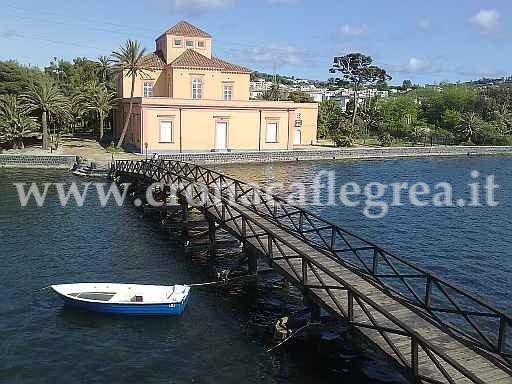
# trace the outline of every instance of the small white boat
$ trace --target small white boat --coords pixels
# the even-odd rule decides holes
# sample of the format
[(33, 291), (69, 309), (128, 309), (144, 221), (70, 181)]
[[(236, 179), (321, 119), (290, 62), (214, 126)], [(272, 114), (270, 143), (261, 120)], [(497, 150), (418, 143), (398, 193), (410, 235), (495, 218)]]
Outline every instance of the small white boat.
[(80, 283), (74, 284), (51, 285), (51, 287), (64, 301), (65, 305), (72, 306), (103, 313), (150, 315), (181, 315), (185, 308), (188, 301), (190, 288), (189, 286), (181, 285), (167, 286), (145, 285), (125, 284), (103, 283)]

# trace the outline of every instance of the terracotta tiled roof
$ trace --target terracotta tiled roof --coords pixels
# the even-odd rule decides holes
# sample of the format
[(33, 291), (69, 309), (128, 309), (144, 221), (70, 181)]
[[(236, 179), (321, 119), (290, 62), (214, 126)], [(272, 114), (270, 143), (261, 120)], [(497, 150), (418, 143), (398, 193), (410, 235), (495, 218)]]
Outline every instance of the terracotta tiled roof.
[(181, 21), (166, 31), (166, 35), (167, 34), (178, 36), (197, 37), (207, 38), (211, 38), (211, 35), (203, 31), (191, 24), (185, 21)]
[(214, 57), (211, 59), (191, 49), (187, 49), (184, 53), (174, 60), (170, 65), (173, 67), (202, 68), (213, 69), (227, 72), (250, 73), (250, 70), (241, 66), (229, 63), (225, 61)]
[(251, 70), (245, 67), (230, 63), (221, 59), (214, 57), (212, 57), (212, 61), (221, 66), (222, 66), (224, 71), (229, 72), (234, 72), (249, 73), (253, 72)]
[(222, 69), (221, 65), (217, 64), (212, 60), (205, 56), (191, 49), (187, 49), (187, 50), (174, 60), (170, 65), (174, 67), (184, 67), (205, 68)]
[(150, 54), (143, 57), (144, 66), (148, 68), (155, 69), (162, 69), (164, 68), (166, 64), (165, 62), (159, 54), (155, 52)]

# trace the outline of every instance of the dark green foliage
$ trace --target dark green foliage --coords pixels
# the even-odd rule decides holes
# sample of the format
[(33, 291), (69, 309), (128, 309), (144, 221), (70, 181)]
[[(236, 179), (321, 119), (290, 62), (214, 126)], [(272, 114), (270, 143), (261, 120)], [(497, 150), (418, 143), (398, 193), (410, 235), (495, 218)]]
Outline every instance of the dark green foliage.
[[(44, 147), (49, 147), (50, 129), (55, 134), (66, 132), (74, 133), (78, 129), (84, 129), (99, 126), (101, 120), (97, 112), (88, 109), (86, 103), (91, 95), (89, 91), (100, 85), (107, 90), (108, 94), (115, 92), (115, 81), (107, 58), (101, 57), (97, 62), (86, 58), (76, 58), (71, 62), (55, 58), (43, 70), (33, 67), (28, 67), (21, 65), (15, 61), (0, 61), (0, 95), (20, 96), (21, 102), (32, 110), (29, 117), (40, 123), (44, 134)], [(6, 134), (6, 124), (0, 130), (0, 142), (10, 136)], [(25, 130), (18, 128), (19, 133), (17, 145), (21, 146)], [(38, 127), (25, 118), (24, 123), (32, 131)], [(101, 116), (104, 121), (108, 121), (108, 113)]]
[(313, 99), (307, 93), (300, 91), (291, 91), (288, 95), (288, 100), (297, 103), (309, 103), (313, 102)]
[(0, 61), (0, 94), (10, 94), (19, 95), (27, 88), (29, 83), (41, 75), (40, 69), (23, 66), (14, 61)]
[(285, 85), (292, 85), (293, 83), (292, 79), (281, 75), (274, 75), (256, 71), (255, 71), (251, 73), (250, 78), (251, 81), (254, 81), (259, 78), (265, 79), (266, 81), (275, 82)]
[(263, 100), (272, 101), (278, 101), (283, 100), (285, 96), (284, 95), (282, 91), (280, 89), (278, 84), (273, 84), (271, 88), (263, 93), (260, 98)]
[(363, 125), (363, 123), (360, 119), (356, 119), (356, 123), (357, 124), (353, 125), (350, 119), (351, 118), (343, 117), (339, 121), (337, 129), (330, 133), (330, 137), (334, 143), (338, 147), (347, 147), (352, 146), (355, 142), (358, 136), (359, 131)]
[(318, 138), (325, 139), (330, 138), (332, 132), (336, 130), (342, 117), (342, 111), (340, 107), (335, 104), (337, 103), (333, 100), (326, 100), (319, 103), (318, 128)]

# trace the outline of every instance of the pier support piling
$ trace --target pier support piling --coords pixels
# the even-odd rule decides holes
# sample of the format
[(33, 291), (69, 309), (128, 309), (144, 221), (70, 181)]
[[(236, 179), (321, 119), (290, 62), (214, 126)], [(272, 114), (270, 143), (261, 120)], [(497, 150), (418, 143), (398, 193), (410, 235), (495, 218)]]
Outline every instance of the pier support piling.
[(189, 233), (189, 206), (187, 201), (186, 198), (181, 195), (178, 198), (181, 210), (181, 214), (182, 228), (181, 227), (182, 237), (187, 240)]
[(214, 219), (210, 217), (208, 217), (208, 259), (209, 263), (211, 263), (215, 260), (216, 254), (216, 223)]

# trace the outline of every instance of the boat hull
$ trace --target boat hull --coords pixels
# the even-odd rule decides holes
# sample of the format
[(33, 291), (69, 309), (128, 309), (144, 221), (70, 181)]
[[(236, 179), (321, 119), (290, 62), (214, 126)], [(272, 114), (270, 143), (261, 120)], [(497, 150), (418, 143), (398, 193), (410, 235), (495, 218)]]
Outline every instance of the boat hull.
[[(179, 296), (178, 300), (158, 302), (157, 300), (143, 302), (141, 297), (141, 301), (127, 302), (100, 300), (92, 300), (89, 298), (79, 298), (77, 293), (71, 294), (66, 291), (66, 287), (76, 286), (74, 285), (64, 285), (60, 286), (51, 286), (57, 294), (64, 302), (64, 306), (71, 307), (102, 313), (111, 314), (134, 315), (181, 315), (185, 309), (189, 300), (188, 289)], [(147, 286), (131, 286), (131, 289), (143, 288), (143, 290), (138, 292), (143, 295)], [(91, 285), (96, 288), (98, 284), (88, 284), (90, 289)], [(113, 284), (109, 284), (106, 288), (114, 288)], [(122, 285), (117, 285), (117, 288), (122, 287)], [(101, 291), (95, 293), (101, 295)], [(90, 291), (92, 295), (95, 291)], [(116, 293), (110, 293), (112, 296)]]
[(96, 312), (113, 314), (136, 315), (175, 315), (177, 316), (182, 314), (188, 301), (188, 296), (180, 303), (167, 304), (139, 303), (130, 304), (130, 303), (123, 304), (119, 303), (95, 303), (71, 299), (64, 296), (60, 296), (63, 298), (65, 306), (79, 308)]

